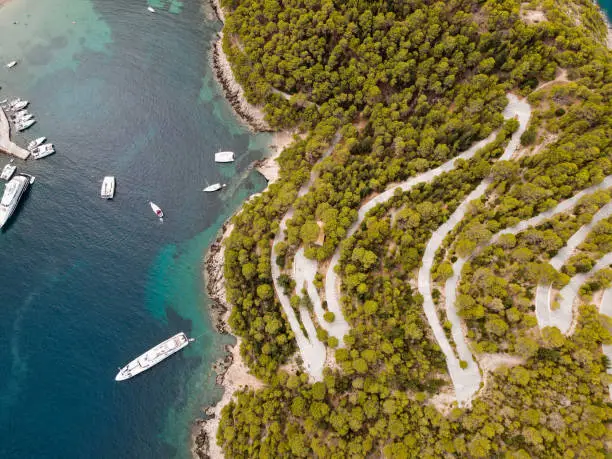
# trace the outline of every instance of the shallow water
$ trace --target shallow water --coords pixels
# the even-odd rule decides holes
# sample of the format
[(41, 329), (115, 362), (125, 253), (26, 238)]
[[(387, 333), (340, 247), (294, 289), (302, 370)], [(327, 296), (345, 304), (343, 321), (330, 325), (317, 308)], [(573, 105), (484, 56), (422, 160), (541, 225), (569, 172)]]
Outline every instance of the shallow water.
[[(202, 256), (223, 221), (252, 193), (263, 189), (264, 179), (246, 168), (265, 153), (268, 135), (252, 135), (236, 121), (212, 77), (207, 50), (221, 24), (208, 20), (199, 2), (157, 2), (158, 14), (147, 13), (146, 2), (122, 0), (15, 0), (0, 9), (0, 63), (20, 60), (12, 71), (0, 66), (0, 99), (18, 96), (29, 100), (38, 123), (17, 140), (21, 143), (44, 134), (55, 144), (58, 153), (39, 161), (16, 161), (19, 170), (38, 177), (9, 228), (0, 235), (0, 440), (1, 458), (150, 458), (189, 457), (190, 426), (203, 405), (220, 397), (210, 367), (230, 338), (218, 335), (211, 327), (202, 280)], [(112, 380), (119, 366), (180, 329), (199, 338), (195, 344), (146, 373), (120, 385)], [(112, 202), (98, 198), (103, 175), (117, 176), (117, 194)], [(211, 155), (218, 149), (236, 151), (236, 164), (216, 166)], [(216, 194), (201, 193), (204, 186), (219, 181), (229, 183), (227, 188)], [(159, 204), (167, 215), (161, 224), (148, 207), (149, 199)], [(1, 156), (0, 167), (9, 159)]]

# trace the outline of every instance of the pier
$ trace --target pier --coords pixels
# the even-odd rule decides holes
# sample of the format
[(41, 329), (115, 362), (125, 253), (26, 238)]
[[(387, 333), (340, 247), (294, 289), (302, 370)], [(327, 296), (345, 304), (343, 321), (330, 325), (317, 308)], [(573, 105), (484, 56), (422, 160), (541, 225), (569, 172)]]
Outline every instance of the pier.
[(10, 140), (10, 127), (8, 119), (4, 109), (0, 108), (0, 151), (4, 152), (24, 160), (27, 159), (30, 154), (31, 153), (27, 150), (18, 146)]

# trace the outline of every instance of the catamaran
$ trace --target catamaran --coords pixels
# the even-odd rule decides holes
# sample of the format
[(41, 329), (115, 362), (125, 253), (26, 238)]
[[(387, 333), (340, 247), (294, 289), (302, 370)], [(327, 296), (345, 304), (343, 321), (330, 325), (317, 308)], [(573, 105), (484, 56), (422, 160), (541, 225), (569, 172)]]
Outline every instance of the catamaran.
[(189, 345), (195, 339), (188, 339), (185, 333), (181, 332), (166, 340), (147, 351), (121, 368), (115, 378), (116, 381), (121, 381), (129, 379), (147, 370)]
[(115, 176), (106, 176), (103, 180), (101, 190), (101, 197), (107, 199), (111, 199), (114, 197), (115, 187)]
[(164, 215), (164, 214), (160, 207), (155, 204), (156, 203), (150, 202), (149, 203), (150, 205), (155, 214), (161, 219), (163, 219)]
[(33, 158), (39, 160), (56, 152), (52, 143), (47, 143), (49, 144), (44, 144), (38, 147), (34, 148), (31, 152)]
[(225, 151), (223, 152), (219, 152), (215, 154), (215, 162), (220, 163), (226, 163), (233, 162), (235, 158), (235, 156), (233, 152), (229, 151)]

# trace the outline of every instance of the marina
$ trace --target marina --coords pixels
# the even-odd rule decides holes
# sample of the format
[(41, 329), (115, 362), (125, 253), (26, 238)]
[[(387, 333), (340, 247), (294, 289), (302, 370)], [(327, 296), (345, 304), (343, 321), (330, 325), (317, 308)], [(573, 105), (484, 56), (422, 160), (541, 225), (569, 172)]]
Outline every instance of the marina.
[(0, 108), (0, 150), (6, 153), (14, 156), (21, 159), (27, 159), (30, 154), (28, 150), (20, 147), (11, 141), (10, 136), (10, 125), (6, 114), (4, 108)]

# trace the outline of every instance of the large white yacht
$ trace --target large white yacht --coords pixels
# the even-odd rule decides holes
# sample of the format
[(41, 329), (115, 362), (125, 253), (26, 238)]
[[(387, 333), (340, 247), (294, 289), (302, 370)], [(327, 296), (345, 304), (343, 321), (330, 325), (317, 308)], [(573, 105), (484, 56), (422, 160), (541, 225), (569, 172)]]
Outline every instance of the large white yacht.
[(101, 190), (101, 197), (107, 199), (111, 199), (114, 197), (115, 189), (115, 176), (106, 176), (103, 180)]
[(8, 182), (5, 188), (4, 193), (0, 201), (0, 229), (4, 226), (14, 212), (20, 200), (27, 190), (30, 184), (34, 182), (34, 177), (26, 174), (18, 174)]
[(188, 339), (185, 333), (181, 332), (157, 345), (130, 362), (119, 371), (115, 378), (116, 382), (128, 379), (139, 374), (161, 362), (163, 360), (187, 346), (194, 339)]

